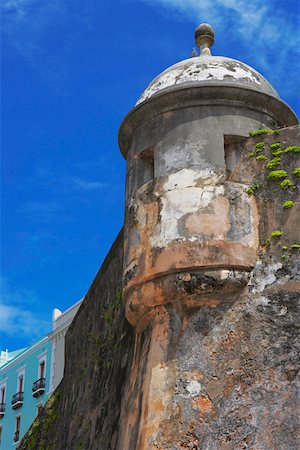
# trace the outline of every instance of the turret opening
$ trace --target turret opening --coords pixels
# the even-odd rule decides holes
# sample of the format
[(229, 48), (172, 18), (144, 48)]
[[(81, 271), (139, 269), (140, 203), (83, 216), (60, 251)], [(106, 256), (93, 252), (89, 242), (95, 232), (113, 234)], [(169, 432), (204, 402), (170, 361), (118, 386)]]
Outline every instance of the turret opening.
[(153, 146), (145, 149), (136, 155), (137, 162), (136, 167), (136, 189), (138, 189), (145, 184), (150, 181), (154, 178), (154, 151)]
[(240, 158), (242, 152), (242, 148), (241, 144), (247, 137), (236, 135), (224, 135), (224, 152), (225, 160), (226, 174), (227, 180), (234, 169)]

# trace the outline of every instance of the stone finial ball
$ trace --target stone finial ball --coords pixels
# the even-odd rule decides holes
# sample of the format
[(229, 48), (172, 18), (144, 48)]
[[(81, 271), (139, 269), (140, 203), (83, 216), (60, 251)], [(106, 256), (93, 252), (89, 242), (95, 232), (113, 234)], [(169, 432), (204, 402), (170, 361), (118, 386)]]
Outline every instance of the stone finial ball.
[(201, 44), (205, 42), (205, 44), (209, 47), (213, 46), (214, 40), (214, 31), (210, 24), (204, 23), (202, 23), (196, 28), (195, 33), (195, 38), (198, 48)]

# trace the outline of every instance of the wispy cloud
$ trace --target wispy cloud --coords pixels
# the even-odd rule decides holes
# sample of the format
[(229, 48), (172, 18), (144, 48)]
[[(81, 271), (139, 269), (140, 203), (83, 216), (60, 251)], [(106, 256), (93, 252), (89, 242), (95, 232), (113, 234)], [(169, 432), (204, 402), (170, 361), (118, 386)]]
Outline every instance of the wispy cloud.
[[(295, 95), (299, 87), (299, 83), (297, 75), (299, 67), (300, 55), (299, 10), (290, 13), (283, 2), (281, 7), (273, 0), (267, 2), (262, 0), (157, 0), (142, 0), (151, 5), (156, 4), (183, 14), (195, 22), (210, 22), (217, 30), (219, 35), (224, 32), (225, 41), (237, 42), (245, 48), (245, 52), (255, 56), (255, 61), (268, 77), (275, 82), (286, 80), (281, 88)], [(294, 76), (286, 77), (286, 70), (291, 67), (295, 68)]]
[(39, 215), (46, 218), (50, 215), (59, 213), (61, 210), (61, 205), (57, 202), (53, 201), (49, 202), (37, 202), (32, 201), (34, 202), (29, 202), (24, 205), (20, 210), (22, 213), (32, 215)]
[[(107, 187), (108, 187), (108, 183), (102, 180), (92, 180), (87, 177), (80, 175), (71, 175), (63, 173), (58, 173), (49, 169), (44, 168), (38, 168), (36, 174), (37, 178), (36, 182), (42, 186), (46, 186), (61, 194), (86, 194), (91, 193), (94, 191), (98, 191)], [(49, 203), (50, 210), (57, 209), (58, 205), (53, 202)]]
[[(72, 205), (79, 204), (87, 206), (92, 204), (95, 195), (99, 195), (102, 190), (108, 189), (109, 183), (99, 180), (91, 180), (87, 177), (58, 174), (49, 170), (42, 169), (37, 172), (35, 181), (31, 176), (35, 189), (30, 198), (18, 207), (17, 212), (26, 226), (30, 226), (30, 233), (22, 236), (26, 242), (29, 249), (34, 247), (37, 241), (54, 240), (50, 229), (55, 224), (66, 224), (72, 222), (77, 213), (77, 209), (72, 209)], [(38, 226), (40, 227), (33, 232), (33, 227)]]
[(67, 50), (67, 42), (61, 42), (59, 46), (53, 44), (53, 51), (49, 52), (45, 51), (43, 44), (47, 36), (48, 30), (55, 27), (66, 20), (67, 15), (66, 0), (2, 0), (0, 3), (1, 22), (3, 37), (6, 43), (28, 61), (40, 74), (51, 82), (56, 89), (59, 83), (66, 79), (66, 75), (64, 67), (61, 63), (64, 58), (63, 56)]
[(0, 325), (1, 333), (5, 333), (9, 336), (13, 336), (22, 335), (26, 337), (34, 338), (38, 338), (42, 336), (46, 331), (50, 331), (50, 322), (48, 322), (41, 320), (38, 314), (34, 315), (32, 311), (22, 309), (21, 307), (17, 307), (5, 304), (0, 301)]
[[(30, 200), (19, 206), (17, 211), (21, 216), (24, 223), (30, 224), (31, 229), (34, 224), (38, 224), (48, 228), (49, 223), (58, 222), (66, 222), (70, 220), (67, 213), (63, 203), (59, 200), (49, 200), (51, 201), (43, 200), (44, 201), (36, 200)], [(44, 231), (38, 233), (39, 240), (44, 240)], [(31, 242), (32, 245), (35, 245), (33, 239), (27, 237), (27, 242)], [(37, 236), (35, 230), (34, 236)], [(46, 237), (49, 239), (49, 236)]]
[(242, 38), (246, 40), (256, 38), (252, 45), (268, 45), (272, 47), (276, 43), (282, 41), (283, 37), (283, 32), (286, 37), (284, 43), (287, 48), (294, 47), (299, 40), (298, 33), (292, 24), (296, 24), (297, 20), (286, 12), (286, 8), (279, 8), (276, 4), (276, 10), (274, 0), (267, 2), (260, 0), (253, 0), (250, 2), (247, 0), (175, 0), (143, 0), (150, 4), (156, 3), (168, 8), (174, 8), (178, 10), (195, 21), (201, 21), (210, 20), (222, 30), (226, 30), (229, 22), (233, 27), (229, 30), (233, 36), (236, 32), (237, 39)]
[[(298, 72), (300, 63), (299, 2), (297, 11), (297, 1), (291, 3), (295, 6), (292, 13), (290, 3), (281, 2), (274, 0), (136, 0), (142, 1), (150, 6), (157, 5), (164, 7), (168, 13), (174, 11), (188, 18), (195, 23), (207, 21), (212, 23), (219, 35), (223, 33), (222, 39), (229, 49), (231, 42), (239, 43), (244, 49), (246, 55), (251, 55), (249, 60), (255, 60), (257, 67), (264, 72), (272, 82), (277, 83), (284, 79), (281, 89), (282, 94), (297, 95), (299, 88), (298, 76), (286, 76), (286, 71), (292, 67)], [(0, 4), (2, 15), (2, 26), (4, 35), (15, 49), (32, 63), (41, 73), (49, 78), (57, 85), (68, 76), (64, 73), (64, 55), (67, 51), (68, 44), (67, 40), (57, 45), (54, 37), (52, 51), (44, 52), (43, 43), (47, 36), (48, 31), (59, 24), (65, 24), (69, 22), (72, 15), (77, 14), (86, 24), (92, 21), (94, 10), (102, 3), (95, 0), (84, 1), (52, 0), (2, 0)], [(133, 0), (124, 0), (128, 2)]]
[(0, 290), (1, 294), (0, 303), (0, 325), (1, 335), (5, 335), (9, 337), (14, 337), (18, 335), (26, 338), (30, 338), (30, 343), (33, 339), (37, 339), (50, 330), (51, 326), (50, 321), (44, 320), (41, 312), (38, 307), (39, 302), (34, 292), (24, 289), (15, 289), (10, 286), (6, 279), (2, 277), (0, 279)]
[(100, 181), (92, 181), (77, 177), (70, 177), (68, 180), (68, 184), (70, 188), (71, 189), (78, 190), (83, 192), (88, 191), (97, 191), (102, 188), (107, 187), (107, 183)]

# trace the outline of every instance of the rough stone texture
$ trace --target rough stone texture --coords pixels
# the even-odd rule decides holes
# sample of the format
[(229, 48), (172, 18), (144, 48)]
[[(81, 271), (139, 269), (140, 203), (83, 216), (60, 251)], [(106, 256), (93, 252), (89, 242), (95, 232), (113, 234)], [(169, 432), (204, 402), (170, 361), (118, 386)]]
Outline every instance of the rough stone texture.
[[(297, 380), (299, 369), (299, 350), (298, 333), (300, 289), (299, 260), (300, 228), (299, 178), (291, 172), (300, 165), (298, 153), (282, 153), (278, 169), (287, 170), (293, 187), (281, 189), (278, 181), (267, 181), (266, 162), (249, 156), (259, 141), (267, 145), (258, 155), (263, 154), (270, 160), (272, 143), (281, 143), (283, 151), (289, 145), (299, 145), (299, 127), (291, 127), (274, 134), (264, 135), (231, 144), (240, 160), (226, 173), (225, 161), (221, 167), (211, 163), (208, 173), (192, 167), (173, 171), (139, 187), (134, 193), (125, 218), (124, 253), (124, 291), (127, 317), (136, 328), (134, 333), (126, 321), (120, 303), (123, 243), (120, 235), (99, 272), (67, 336), (67, 358), (65, 376), (53, 399), (21, 443), (20, 448), (146, 450), (241, 450), (295, 450), (299, 448), (298, 423)], [(245, 192), (257, 182), (259, 186), (251, 197)], [(284, 209), (282, 205), (287, 199), (295, 202), (292, 208)], [(270, 237), (275, 229), (283, 233), (278, 237)], [(130, 268), (128, 262), (135, 259), (139, 262)], [(175, 186), (177, 195), (170, 199)]]
[(64, 378), (54, 394), (55, 403), (52, 398), (50, 404), (46, 406), (25, 437), (19, 447), (25, 449), (59, 449), (63, 450), (72, 449), (112, 449), (116, 448), (118, 436), (120, 410), (126, 376), (131, 364), (133, 348), (133, 332), (125, 317), (121, 296), (121, 290), (123, 246), (123, 232), (121, 232), (109, 252), (103, 264), (91, 286), (66, 336), (66, 358)]
[[(127, 154), (127, 172), (126, 211), (124, 229), (124, 299), (128, 321), (140, 331), (147, 326), (152, 306), (167, 303), (169, 298), (176, 298), (170, 279), (174, 274), (186, 271), (219, 270), (216, 278), (231, 276), (231, 272), (225, 273), (223, 269), (249, 272), (255, 266), (258, 244), (258, 220), (256, 202), (246, 194), (246, 184), (233, 182), (226, 178), (226, 167), (224, 143), (228, 137), (240, 140), (252, 127), (257, 129), (260, 123), (270, 127), (271, 118), (263, 111), (253, 110), (247, 106), (220, 105), (216, 103), (204, 106), (199, 105), (181, 107), (146, 120), (136, 131)], [(146, 164), (145, 159), (153, 166), (152, 180), (141, 182), (141, 175)], [(228, 293), (227, 288), (213, 294), (215, 303), (221, 301), (220, 297)], [(201, 295), (207, 295), (205, 288)]]
[[(126, 159), (129, 148), (134, 147), (139, 151), (144, 151), (161, 139), (168, 136), (161, 136), (161, 125), (168, 131), (166, 124), (170, 126), (173, 122), (164, 120), (168, 116), (174, 114), (176, 119), (182, 115), (182, 121), (177, 124), (182, 128), (188, 141), (190, 137), (189, 133), (184, 126), (187, 120), (192, 127), (192, 121), (198, 121), (198, 140), (203, 132), (209, 140), (213, 140), (215, 135), (221, 135), (232, 134), (240, 136), (248, 136), (248, 130), (260, 127), (267, 128), (282, 128), (298, 124), (297, 116), (285, 102), (271, 95), (234, 84), (229, 84), (219, 82), (220, 84), (213, 83), (209, 84), (175, 86), (169, 89), (165, 89), (147, 100), (141, 103), (131, 110), (124, 119), (119, 128), (119, 148)], [(187, 114), (190, 110), (197, 111), (194, 119), (188, 119)], [(201, 118), (203, 121), (199, 129)], [(210, 148), (213, 157), (214, 151)], [(202, 139), (198, 142), (201, 146)]]
[[(168, 449), (183, 449), (187, 448), (207, 450), (234, 449), (295, 450), (300, 447), (297, 437), (298, 427), (296, 378), (299, 368), (297, 335), (299, 327), (295, 319), (299, 313), (299, 295), (290, 292), (287, 286), (285, 291), (274, 293), (263, 292), (255, 296), (245, 294), (238, 299), (234, 305), (222, 304), (214, 307), (205, 306), (188, 317), (173, 310), (169, 310), (171, 342), (168, 352), (168, 362), (175, 361), (171, 370), (176, 383), (172, 394), (169, 399), (165, 390), (168, 384), (161, 373), (159, 387), (153, 395), (151, 413), (143, 448)], [(182, 326), (187, 319), (188, 326)]]
[[(244, 277), (237, 271), (230, 274), (229, 282), (222, 273), (205, 270), (177, 272), (175, 267), (153, 284), (147, 296), (147, 283), (141, 283), (140, 291), (136, 296), (133, 310), (127, 312), (130, 321), (139, 315), (141, 306), (148, 300), (149, 323), (146, 331), (137, 335), (136, 344), (137, 358), (132, 362), (130, 387), (125, 394), (125, 416), (131, 420), (122, 420), (121, 449), (188, 449), (217, 450), (221, 449), (294, 450), (299, 449), (297, 382), (299, 363), (298, 319), (300, 307), (299, 249), (290, 247), (294, 244), (300, 244), (300, 226), (299, 178), (291, 172), (300, 165), (299, 153), (282, 153), (279, 169), (286, 170), (295, 187), (285, 190), (280, 188), (279, 183), (267, 179), (266, 162), (249, 156), (259, 142), (264, 141), (266, 146), (262, 153), (271, 159), (271, 144), (281, 142), (283, 151), (287, 146), (299, 144), (299, 127), (292, 127), (273, 134), (246, 139), (240, 146), (240, 161), (229, 177), (226, 198), (237, 198), (235, 188), (248, 189), (255, 181), (261, 184), (252, 200), (257, 204), (259, 222), (255, 225), (259, 232), (254, 268), (250, 272), (244, 271)], [(244, 239), (239, 233), (239, 226), (250, 227), (249, 221), (243, 212), (237, 208), (232, 216), (235, 240)], [(282, 205), (287, 199), (294, 200), (294, 206), (286, 211)], [(273, 230), (281, 230), (283, 236), (271, 238)], [(232, 232), (228, 229), (224, 240), (228, 240)], [(144, 395), (136, 402), (136, 396), (141, 391)], [(233, 293), (230, 286), (235, 279)], [(193, 258), (194, 247), (189, 257)], [(132, 297), (132, 289), (127, 295)]]

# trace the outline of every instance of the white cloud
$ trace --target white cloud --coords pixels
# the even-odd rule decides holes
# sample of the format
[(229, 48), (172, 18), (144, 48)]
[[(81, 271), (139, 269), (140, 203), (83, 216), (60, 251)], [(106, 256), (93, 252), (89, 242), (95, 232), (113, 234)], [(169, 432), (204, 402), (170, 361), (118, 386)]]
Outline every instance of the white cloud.
[(65, 79), (66, 77), (65, 69), (61, 63), (67, 48), (67, 42), (62, 42), (60, 46), (56, 46), (51, 53), (45, 51), (43, 44), (48, 32), (51, 27), (67, 20), (66, 0), (1, 0), (0, 5), (1, 22), (3, 39), (7, 44), (21, 55), (44, 77), (54, 85)]
[(107, 186), (107, 184), (101, 181), (93, 181), (87, 180), (80, 178), (70, 178), (69, 180), (70, 186), (71, 188), (76, 189), (83, 191), (92, 191), (101, 189)]
[[(104, 188), (108, 187), (108, 183), (102, 180), (92, 180), (85, 176), (79, 175), (69, 175), (64, 172), (58, 173), (57, 170), (51, 169), (44, 166), (42, 167), (38, 167), (36, 171), (37, 182), (42, 186), (49, 186), (56, 191), (61, 193), (68, 194), (72, 192), (85, 193), (93, 191), (97, 191)], [(94, 168), (97, 164), (96, 162), (92, 163), (86, 163), (85, 161), (81, 168), (89, 169)], [(58, 209), (59, 205), (54, 202), (49, 202), (49, 208), (52, 212), (53, 209)], [(104, 174), (99, 171), (99, 175), (103, 177), (108, 174)]]
[[(144, 2), (150, 6), (157, 5), (164, 7), (168, 13), (172, 11), (188, 18), (196, 25), (201, 22), (210, 22), (216, 30), (216, 39), (222, 42), (227, 56), (235, 57), (230, 52), (230, 43), (238, 43), (244, 58), (239, 58), (251, 63), (269, 79), (284, 97), (297, 96), (300, 88), (299, 74), (300, 48), (299, 17), (299, 5), (297, 10), (297, 1), (283, 2), (276, 0), (134, 0)], [(3, 35), (7, 37), (10, 44), (21, 54), (30, 61), (33, 66), (58, 89), (67, 82), (67, 68), (62, 64), (68, 51), (70, 37), (58, 46), (53, 47), (51, 53), (47, 52), (43, 47), (43, 43), (48, 32), (53, 25), (68, 23), (72, 14), (80, 14), (80, 23), (93, 23), (94, 10), (100, 7), (102, 1), (92, 0), (74, 0), (70, 2), (66, 0), (1, 0)], [(147, 34), (145, 38), (139, 41), (138, 45), (146, 45)], [(76, 26), (71, 33), (77, 33)], [(123, 0), (128, 3), (133, 0)], [(61, 95), (65, 90), (61, 89)]]
[[(217, 38), (226, 41), (238, 42), (253, 59), (253, 54), (258, 68), (264, 72), (271, 82), (278, 83), (282, 82), (281, 93), (286, 94), (295, 94), (300, 85), (298, 76), (300, 55), (299, 13), (290, 11), (287, 4), (282, 2), (282, 8), (273, 0), (268, 1), (262, 0), (155, 0), (142, 0), (151, 5), (156, 4), (164, 7), (168, 10), (172, 9), (184, 15), (194, 21), (195, 25), (201, 22), (210, 22), (217, 31)], [(295, 72), (290, 76), (286, 76), (287, 70), (292, 68)], [(228, 53), (230, 49), (228, 44)]]
[(1, 335), (5, 334), (10, 337), (17, 337), (18, 335), (27, 338), (31, 341), (40, 337), (47, 333), (51, 329), (50, 317), (48, 321), (44, 320), (42, 312), (38, 308), (39, 303), (35, 294), (29, 290), (23, 289), (14, 289), (10, 287), (5, 278), (1, 277), (0, 280), (1, 293), (0, 304), (0, 325)]
[[(200, 22), (211, 21), (216, 25), (232, 34), (237, 33), (237, 38), (247, 39), (256, 37), (255, 41), (253, 45), (259, 44), (260, 37), (263, 37), (263, 42), (271, 45), (282, 40), (282, 33), (289, 38), (285, 40), (285, 45), (289, 46), (294, 46), (299, 39), (292, 24), (289, 16), (285, 9), (274, 8), (274, 1), (267, 2), (262, 0), (192, 0), (143, 0), (150, 4), (156, 3), (169, 8), (174, 8), (194, 20)], [(228, 23), (232, 26), (229, 30)], [(287, 33), (291, 30), (291, 34)]]
[(53, 201), (47, 202), (33, 202), (35, 201), (27, 203), (19, 210), (23, 213), (31, 215), (38, 215), (48, 219), (49, 215), (56, 214), (60, 212), (61, 212), (61, 205), (57, 202)]
[(0, 302), (0, 325), (1, 333), (5, 333), (9, 336), (15, 336), (21, 335), (24, 337), (37, 338), (43, 335), (46, 331), (50, 331), (50, 324), (45, 321), (41, 320), (38, 314), (35, 315), (32, 311), (25, 310), (20, 307), (16, 307), (4, 304)]

